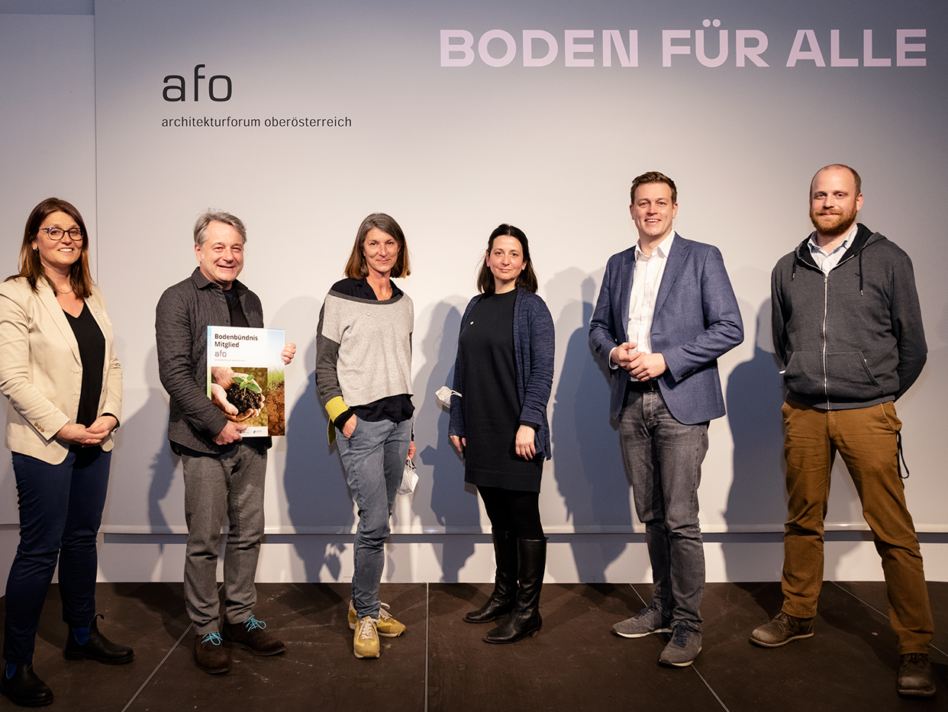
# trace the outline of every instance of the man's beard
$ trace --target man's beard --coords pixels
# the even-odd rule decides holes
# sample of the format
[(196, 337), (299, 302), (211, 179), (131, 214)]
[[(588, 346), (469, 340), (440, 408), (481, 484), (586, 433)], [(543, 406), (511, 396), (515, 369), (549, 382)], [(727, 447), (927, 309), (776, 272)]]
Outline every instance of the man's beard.
[(811, 208), (810, 213), (810, 218), (812, 223), (820, 235), (828, 237), (837, 237), (846, 233), (851, 228), (852, 224), (855, 220), (858, 211), (854, 205), (852, 209), (847, 212), (832, 213), (820, 215)]

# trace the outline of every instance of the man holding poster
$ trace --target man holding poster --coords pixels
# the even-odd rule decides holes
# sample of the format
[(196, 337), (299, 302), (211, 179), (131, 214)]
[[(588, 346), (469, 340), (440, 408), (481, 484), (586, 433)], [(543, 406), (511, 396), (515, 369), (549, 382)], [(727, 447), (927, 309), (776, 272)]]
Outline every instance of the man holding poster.
[[(241, 220), (225, 212), (206, 212), (198, 218), (193, 231), (198, 266), (189, 278), (165, 290), (156, 308), (156, 334), (160, 379), (170, 398), (169, 438), (173, 452), (181, 456), (185, 483), (185, 511), (188, 528), (184, 583), (187, 610), (195, 628), (194, 655), (197, 666), (210, 674), (228, 673), (231, 653), (221, 642), (228, 641), (258, 655), (274, 655), (286, 651), (283, 643), (264, 631), (266, 624), (252, 616), (256, 600), (254, 579), (264, 526), (264, 489), (269, 437), (243, 440), (244, 425), (231, 419), (208, 396), (208, 326), (264, 328), (260, 298), (236, 279), (244, 266), (245, 227)], [(225, 515), (230, 520), (224, 566), (225, 620), (221, 626), (216, 574), (221, 528)], [(280, 356), (287, 365), (295, 354), (295, 344), (286, 344)]]

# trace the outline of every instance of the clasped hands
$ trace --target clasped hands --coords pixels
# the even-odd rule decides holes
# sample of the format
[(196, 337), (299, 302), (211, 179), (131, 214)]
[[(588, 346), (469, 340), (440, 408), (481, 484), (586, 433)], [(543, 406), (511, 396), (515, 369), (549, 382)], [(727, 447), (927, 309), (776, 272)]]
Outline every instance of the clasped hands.
[(66, 424), (55, 435), (56, 439), (70, 445), (76, 444), (85, 447), (91, 447), (99, 445), (118, 425), (118, 420), (113, 416), (106, 413), (99, 417), (88, 427), (75, 423)]
[(656, 378), (666, 371), (667, 367), (665, 360), (661, 353), (647, 353), (637, 350), (637, 343), (624, 342), (613, 349), (609, 356), (612, 362), (629, 373), (639, 381), (644, 382)]

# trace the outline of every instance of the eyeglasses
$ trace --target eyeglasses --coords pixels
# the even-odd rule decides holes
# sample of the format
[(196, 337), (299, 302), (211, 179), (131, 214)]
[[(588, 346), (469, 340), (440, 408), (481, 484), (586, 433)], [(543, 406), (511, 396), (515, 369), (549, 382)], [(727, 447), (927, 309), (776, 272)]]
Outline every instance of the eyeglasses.
[(54, 241), (60, 241), (64, 235), (68, 235), (70, 239), (77, 242), (83, 239), (82, 231), (78, 228), (74, 228), (64, 231), (63, 229), (55, 227), (48, 228), (40, 228), (41, 231), (45, 231), (50, 239)]

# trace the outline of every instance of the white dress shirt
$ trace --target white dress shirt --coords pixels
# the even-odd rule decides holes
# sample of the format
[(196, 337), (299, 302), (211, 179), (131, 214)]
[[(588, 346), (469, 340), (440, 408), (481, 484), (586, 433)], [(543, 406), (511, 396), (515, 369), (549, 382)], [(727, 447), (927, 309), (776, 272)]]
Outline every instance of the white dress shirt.
[[(636, 349), (644, 353), (652, 353), (650, 335), (658, 292), (670, 249), (676, 234), (673, 230), (670, 235), (653, 249), (651, 256), (646, 255), (636, 243), (635, 250), (635, 263), (627, 324), (628, 341), (637, 345)], [(631, 381), (637, 379), (630, 375)], [(612, 367), (617, 368), (613, 362)]]

